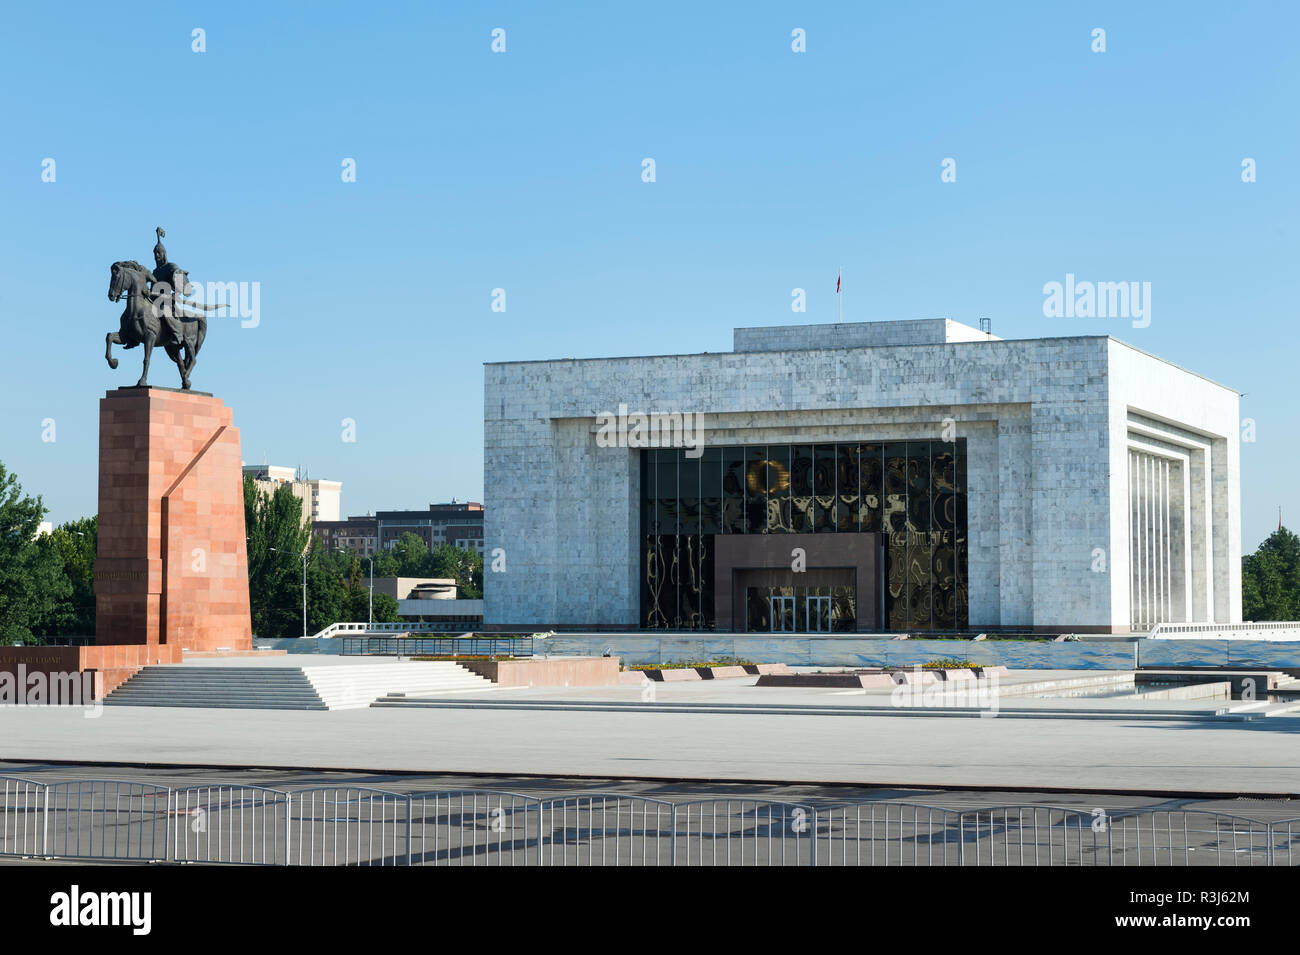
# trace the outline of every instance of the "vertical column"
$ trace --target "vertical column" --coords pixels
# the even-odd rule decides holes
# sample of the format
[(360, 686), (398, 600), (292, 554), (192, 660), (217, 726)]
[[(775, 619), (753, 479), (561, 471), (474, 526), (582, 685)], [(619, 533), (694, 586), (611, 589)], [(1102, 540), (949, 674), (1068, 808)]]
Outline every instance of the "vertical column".
[(1150, 455), (1143, 455), (1143, 469), (1147, 477), (1147, 618), (1145, 622), (1149, 627), (1156, 622), (1156, 604), (1157, 594), (1156, 571), (1156, 472)]
[(1162, 463), (1162, 476), (1164, 492), (1164, 526), (1165, 556), (1165, 604), (1163, 620), (1167, 621), (1172, 619), (1172, 604), (1173, 600), (1172, 577), (1172, 565), (1173, 555), (1171, 531), (1171, 519), (1172, 513), (1171, 496), (1170, 463), (1166, 458)]
[(1187, 466), (1185, 460), (1174, 460), (1169, 462), (1169, 484), (1170, 506), (1169, 511), (1171, 560), (1170, 564), (1171, 610), (1170, 620), (1174, 622), (1187, 622), (1190, 616), (1190, 602), (1187, 519), (1188, 498), (1187, 479)]
[(1139, 455), (1140, 469), (1142, 477), (1142, 565), (1143, 609), (1141, 623), (1143, 627), (1149, 627), (1151, 612), (1151, 497), (1149, 460), (1146, 455)]
[(1167, 619), (1166, 612), (1168, 597), (1167, 577), (1168, 567), (1167, 538), (1166, 518), (1168, 509), (1168, 501), (1165, 470), (1165, 463), (1162, 458), (1154, 457), (1153, 464), (1156, 474), (1158, 501), (1156, 512), (1157, 530), (1157, 560), (1159, 572), (1158, 582), (1160, 598), (1156, 610), (1155, 624)]
[(1139, 593), (1137, 583), (1138, 579), (1137, 562), (1137, 487), (1135, 470), (1137, 453), (1129, 449), (1128, 456), (1128, 470), (1127, 474), (1129, 515), (1128, 530), (1130, 609), (1130, 629), (1137, 629), (1139, 613), (1138, 606)]
[[(1229, 594), (1230, 583), (1234, 578), (1229, 565), (1233, 549), (1229, 543), (1229, 534), (1239, 531), (1239, 521), (1234, 521), (1229, 509), (1228, 441), (1217, 437), (1211, 443), (1211, 501), (1213, 517), (1210, 538), (1212, 543), (1214, 611), (1213, 620), (1220, 623), (1230, 622), (1233, 601)], [(1239, 581), (1240, 575), (1238, 565), (1236, 577), (1239, 603)]]

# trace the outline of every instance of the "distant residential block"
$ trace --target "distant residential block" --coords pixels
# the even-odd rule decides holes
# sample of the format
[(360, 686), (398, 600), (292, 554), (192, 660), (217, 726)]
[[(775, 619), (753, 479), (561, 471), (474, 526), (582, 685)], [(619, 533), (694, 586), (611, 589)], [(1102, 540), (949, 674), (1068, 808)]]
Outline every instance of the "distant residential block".
[(311, 518), (313, 524), (320, 521), (339, 521), (342, 482), (303, 478), (294, 468), (272, 465), (243, 465), (244, 475), (253, 477), (259, 488), (266, 493), (273, 493), (280, 484), (289, 484), (294, 494), (304, 502), (304, 516)]
[(421, 538), (431, 550), (442, 544), (449, 544), (458, 548), (483, 553), (483, 533), (484, 513), (483, 504), (476, 502), (431, 503), (426, 511), (412, 510), (377, 511), (379, 546), (389, 548), (406, 533), (412, 533)]
[(331, 552), (343, 549), (350, 550), (364, 557), (373, 555), (378, 550), (378, 519), (370, 516), (355, 516), (342, 520), (313, 522), (312, 534), (323, 543), (327, 550)]

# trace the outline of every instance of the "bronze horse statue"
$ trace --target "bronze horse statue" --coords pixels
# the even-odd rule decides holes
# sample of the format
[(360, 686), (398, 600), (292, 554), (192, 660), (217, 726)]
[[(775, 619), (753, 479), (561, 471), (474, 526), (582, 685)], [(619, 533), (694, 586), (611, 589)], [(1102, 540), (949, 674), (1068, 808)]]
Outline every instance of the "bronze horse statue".
[[(114, 303), (126, 295), (126, 308), (120, 317), (120, 330), (106, 334), (106, 361), (115, 370), (119, 362), (112, 356), (111, 347), (115, 343), (128, 348), (144, 345), (143, 370), (136, 387), (146, 387), (152, 349), (160, 344), (179, 369), (183, 389), (190, 389), (190, 374), (206, 334), (207, 322), (203, 313), (223, 306), (185, 302), (180, 298), (193, 290), (186, 273), (178, 269), (173, 273), (180, 287), (173, 289), (156, 278), (153, 272), (133, 260), (112, 263), (108, 299)], [(188, 308), (197, 308), (203, 311), (193, 312)]]

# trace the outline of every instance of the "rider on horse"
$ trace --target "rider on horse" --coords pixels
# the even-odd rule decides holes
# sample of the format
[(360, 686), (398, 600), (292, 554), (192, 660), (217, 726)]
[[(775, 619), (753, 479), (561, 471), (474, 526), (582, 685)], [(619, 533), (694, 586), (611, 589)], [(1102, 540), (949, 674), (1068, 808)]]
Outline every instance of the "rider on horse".
[[(184, 333), (181, 316), (185, 314), (183, 296), (188, 290), (187, 273), (175, 264), (167, 261), (167, 253), (162, 241), (166, 231), (161, 227), (157, 227), (156, 232), (158, 239), (153, 251), (156, 264), (152, 274), (154, 280), (151, 284), (150, 295), (161, 323), (166, 328), (165, 335), (178, 345), (184, 344)], [(176, 286), (179, 277), (180, 287)]]

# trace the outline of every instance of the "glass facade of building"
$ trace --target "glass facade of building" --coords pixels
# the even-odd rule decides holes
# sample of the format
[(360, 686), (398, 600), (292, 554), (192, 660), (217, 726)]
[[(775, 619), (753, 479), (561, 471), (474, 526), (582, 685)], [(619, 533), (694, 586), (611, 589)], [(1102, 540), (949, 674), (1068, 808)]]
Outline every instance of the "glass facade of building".
[[(874, 443), (780, 444), (705, 448), (699, 458), (688, 457), (685, 449), (653, 449), (642, 451), (642, 569), (641, 620), (644, 628), (695, 630), (715, 627), (713, 541), (717, 534), (842, 533), (880, 533), (883, 540), (884, 608), (853, 607), (854, 595), (829, 592), (834, 630), (854, 629), (855, 615), (867, 615), (855, 629), (876, 629), (882, 621), (885, 630), (963, 629), (968, 625), (966, 562), (966, 439), (948, 442), (927, 440)], [(773, 609), (770, 593), (737, 619), (737, 628), (775, 629), (773, 619), (783, 619), (784, 603)], [(810, 614), (805, 597), (796, 604), (797, 617), (820, 621), (821, 604), (815, 603)], [(790, 587), (798, 584), (792, 571)]]

